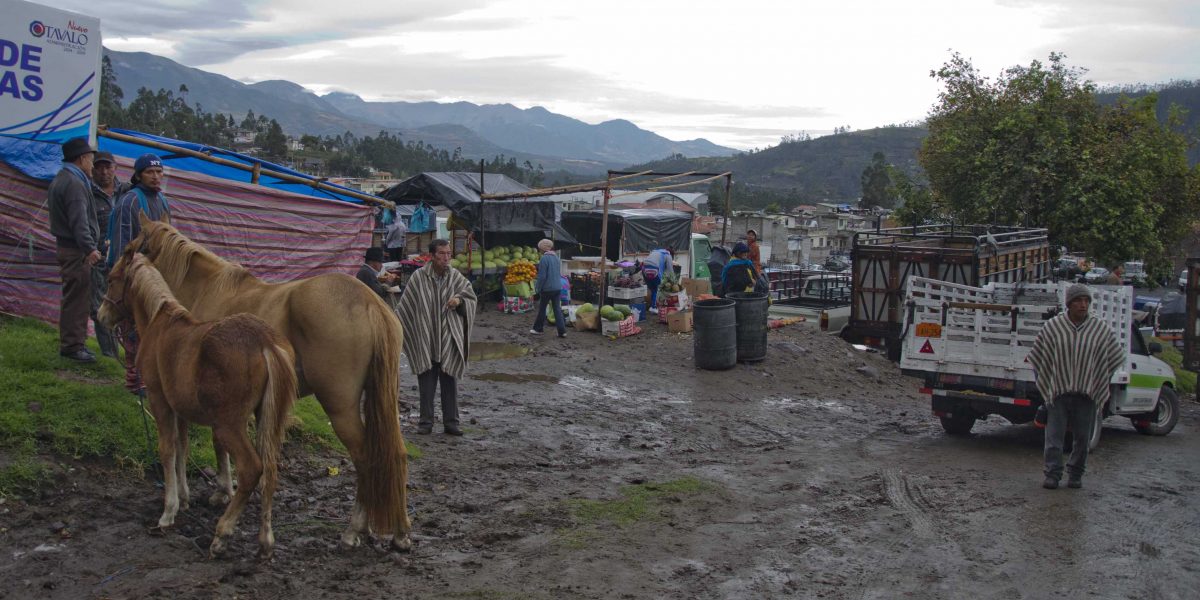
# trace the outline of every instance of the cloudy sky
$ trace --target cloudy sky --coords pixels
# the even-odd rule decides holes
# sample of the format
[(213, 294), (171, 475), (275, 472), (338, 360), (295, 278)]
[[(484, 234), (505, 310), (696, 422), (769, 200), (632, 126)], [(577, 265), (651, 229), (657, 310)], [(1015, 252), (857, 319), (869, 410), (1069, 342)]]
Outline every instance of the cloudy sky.
[(775, 145), (783, 135), (807, 132), (817, 136), (841, 125), (857, 129), (921, 120), (935, 102), (940, 88), (928, 75), (958, 51), (984, 74), (994, 76), (1006, 67), (1064, 52), (1070, 65), (1088, 69), (1087, 77), (1101, 85), (1200, 79), (1200, 3), (1193, 0), (875, 0), (822, 1), (694, 0), (581, 2), (568, 0), (257, 0), (239, 3), (211, 0), (59, 0), (50, 4), (101, 18), (105, 46), (121, 51), (147, 51), (247, 82), (285, 78), (317, 92), (350, 91), (370, 100), (510, 103), (522, 108), (538, 106), (591, 123), (620, 118), (673, 139), (703, 138), (741, 149)]

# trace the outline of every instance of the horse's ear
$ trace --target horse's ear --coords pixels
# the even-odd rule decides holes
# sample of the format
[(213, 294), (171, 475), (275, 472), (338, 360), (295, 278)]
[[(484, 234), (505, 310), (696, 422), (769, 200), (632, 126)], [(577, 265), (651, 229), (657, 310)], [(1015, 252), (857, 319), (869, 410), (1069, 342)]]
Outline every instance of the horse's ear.
[(138, 212), (138, 216), (140, 225), (142, 229), (145, 229), (148, 224), (153, 221), (147, 217), (144, 212)]

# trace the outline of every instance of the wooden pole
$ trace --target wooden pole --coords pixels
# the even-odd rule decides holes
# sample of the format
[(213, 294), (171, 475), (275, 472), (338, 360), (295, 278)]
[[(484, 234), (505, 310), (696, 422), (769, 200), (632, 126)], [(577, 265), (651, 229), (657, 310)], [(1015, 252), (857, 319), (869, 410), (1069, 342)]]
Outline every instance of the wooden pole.
[(251, 183), (256, 185), (260, 184), (259, 183), (260, 176), (262, 172), (262, 166), (260, 162), (255, 162), (252, 169), (251, 174)]
[(358, 199), (371, 204), (380, 205), (389, 208), (395, 208), (395, 204), (387, 200), (352, 190), (334, 187), (318, 179), (309, 179), (268, 169), (262, 169), (260, 164), (256, 163), (254, 167), (241, 163), (173, 145), (114, 132), (107, 129), (99, 129), (97, 133), (101, 136), (168, 151), (173, 154), (195, 158), (245, 171), (252, 172), (257, 167), (260, 173), (285, 181), (307, 185), (311, 187)]
[[(484, 209), (485, 203), (483, 199), (484, 187), (484, 170), (485, 166), (484, 159), (480, 159), (480, 177), (479, 181), (480, 191), (479, 221), (480, 239), (481, 250), (485, 249), (486, 236), (485, 229)], [(483, 270), (486, 272), (486, 265)]]
[(600, 287), (600, 300), (599, 304), (602, 308), (606, 304), (607, 280), (606, 272), (607, 268), (607, 241), (608, 219), (609, 201), (611, 193), (611, 184), (612, 172), (610, 171), (608, 175), (608, 181), (606, 186), (603, 191), (603, 204), (602, 215), (601, 238), (600, 273), (601, 274)]
[(729, 220), (731, 218), (730, 199), (730, 192), (732, 175), (731, 173), (726, 175), (724, 210), (724, 214), (722, 232), (722, 240), (721, 244), (723, 247), (727, 246), (727, 239), (726, 239)]

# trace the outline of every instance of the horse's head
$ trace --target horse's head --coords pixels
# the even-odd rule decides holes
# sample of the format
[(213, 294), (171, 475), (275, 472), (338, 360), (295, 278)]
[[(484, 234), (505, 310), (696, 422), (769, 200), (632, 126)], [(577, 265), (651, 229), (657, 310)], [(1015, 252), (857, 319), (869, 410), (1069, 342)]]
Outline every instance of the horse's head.
[(130, 242), (129, 247), (136, 248), (138, 252), (145, 254), (153, 261), (162, 251), (168, 238), (173, 234), (179, 234), (167, 221), (157, 221), (147, 218), (144, 213), (138, 212), (140, 228), (139, 235)]
[(130, 297), (129, 289), (133, 279), (133, 272), (145, 264), (146, 259), (136, 251), (138, 246), (132, 243), (127, 246), (122, 255), (110, 270), (107, 281), (107, 290), (102, 299), (102, 303), (98, 312), (98, 317), (102, 324), (111, 328), (121, 323), (131, 321), (133, 317), (132, 306), (125, 300)]
[(166, 283), (154, 265), (131, 244), (127, 248), (111, 270), (108, 279), (108, 290), (104, 296), (98, 315), (102, 323), (111, 327), (120, 323), (134, 322), (138, 319), (152, 320), (165, 305), (179, 306)]

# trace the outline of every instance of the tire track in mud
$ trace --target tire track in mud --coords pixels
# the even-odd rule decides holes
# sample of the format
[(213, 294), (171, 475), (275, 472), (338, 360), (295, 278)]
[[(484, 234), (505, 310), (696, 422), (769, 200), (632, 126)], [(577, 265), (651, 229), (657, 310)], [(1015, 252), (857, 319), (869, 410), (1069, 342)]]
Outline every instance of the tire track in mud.
[(928, 513), (929, 507), (928, 503), (920, 493), (919, 488), (915, 490), (909, 479), (896, 469), (883, 469), (880, 474), (883, 481), (885, 495), (890, 504), (899, 510), (908, 519), (914, 534), (923, 537), (932, 537), (934, 533), (933, 523)]

